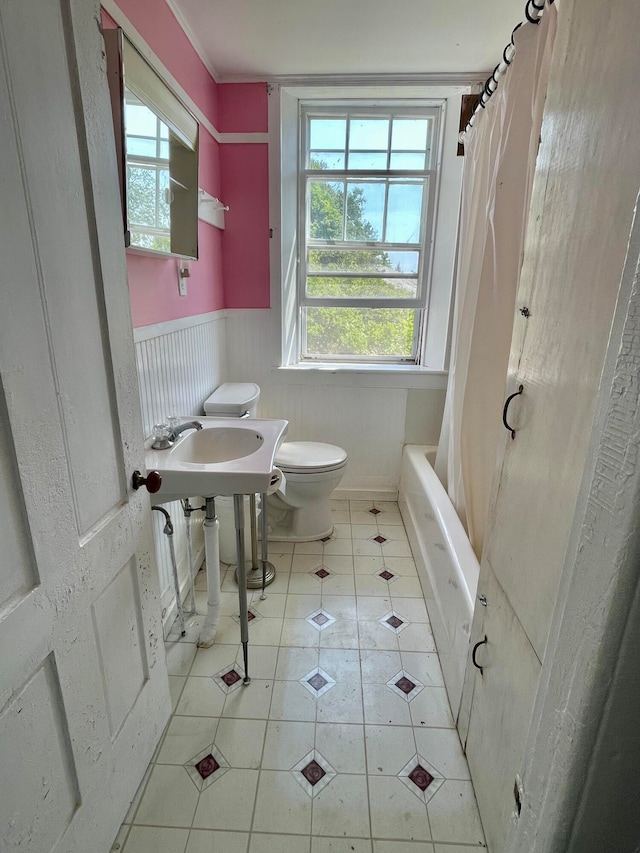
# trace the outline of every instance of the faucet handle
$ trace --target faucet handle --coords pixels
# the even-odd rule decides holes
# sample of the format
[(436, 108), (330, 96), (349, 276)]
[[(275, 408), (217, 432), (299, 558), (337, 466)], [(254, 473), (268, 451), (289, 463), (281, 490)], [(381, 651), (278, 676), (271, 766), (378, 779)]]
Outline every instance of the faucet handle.
[(154, 470), (149, 472), (144, 478), (139, 470), (134, 470), (132, 477), (132, 488), (137, 491), (140, 487), (144, 485), (149, 493), (154, 493), (158, 492), (162, 484), (162, 477), (160, 473)]

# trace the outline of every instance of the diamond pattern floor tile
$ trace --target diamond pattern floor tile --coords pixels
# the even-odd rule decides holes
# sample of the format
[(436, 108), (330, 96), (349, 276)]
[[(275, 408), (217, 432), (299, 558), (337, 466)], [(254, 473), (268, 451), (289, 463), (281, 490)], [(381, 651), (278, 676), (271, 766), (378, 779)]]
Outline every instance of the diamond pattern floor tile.
[[(334, 533), (320, 542), (272, 544), (277, 576), (261, 602), (260, 591), (248, 593), (250, 620), (249, 663), (251, 685), (243, 686), (244, 671), (237, 619), (237, 591), (232, 570), (223, 573), (220, 627), (213, 648), (197, 650), (192, 636), (181, 639), (173, 628), (167, 645), (174, 713), (121, 833), (126, 853), (166, 852), (205, 853), (220, 848), (232, 853), (439, 853), (485, 847), (470, 776), (450, 711), (420, 583), (397, 504), (390, 501), (332, 501)], [(207, 599), (202, 572), (197, 581), (199, 608)]]

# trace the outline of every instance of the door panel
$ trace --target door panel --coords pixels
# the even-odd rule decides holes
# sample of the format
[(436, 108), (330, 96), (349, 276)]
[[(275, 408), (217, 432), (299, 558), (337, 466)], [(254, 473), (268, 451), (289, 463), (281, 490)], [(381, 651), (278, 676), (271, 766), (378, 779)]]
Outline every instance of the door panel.
[[(65, 18), (57, 4), (42, 4), (37, 0), (23, 0), (23, 4), (12, 3), (3, 15), (7, 60), (10, 67), (13, 104), (24, 158), (28, 164), (31, 193), (30, 224), (36, 240), (43, 295), (47, 308), (46, 331), (62, 417), (62, 435), (69, 461), (74, 504), (80, 534), (84, 534), (117, 503), (123, 499), (110, 399), (109, 359), (105, 357), (101, 331), (105, 323), (94, 278), (95, 248), (90, 238), (90, 225), (85, 197), (82, 156), (82, 137), (73, 132), (75, 123), (73, 90), (58, 83), (68, 75), (67, 66), (75, 61), (73, 45), (65, 44)], [(30, 34), (31, 49), (25, 52), (20, 36), (26, 14), (39, 23)], [(65, 133), (43, 133), (43, 128), (54, 128), (63, 124), (70, 129)], [(36, 91), (33, 86), (34, 73), (40, 81)], [(52, 219), (51, 203), (55, 203), (55, 219)]]
[(520, 770), (541, 665), (525, 633), (498, 582), (488, 561), (483, 560), (479, 582), (479, 593), (487, 598), (487, 606), (475, 608), (482, 615), (474, 625), (471, 648), (486, 636), (488, 642), (477, 649), (477, 661), (483, 668), (482, 673), (469, 662), (467, 677), (473, 680), (473, 703), (466, 743), (466, 752), (489, 849), (493, 853), (500, 853), (504, 848), (510, 817), (515, 808), (514, 785), (516, 775)]
[(111, 736), (115, 736), (140, 693), (148, 675), (135, 563), (130, 560), (97, 598), (93, 605), (93, 617)]
[(33, 553), (30, 547), (25, 505), (13, 447), (11, 432), (3, 387), (0, 381), (0, 538), (4, 555), (0, 563), (0, 613), (27, 593), (37, 581), (37, 572)]
[[(79, 803), (79, 791), (74, 759), (70, 747), (70, 737), (53, 655), (49, 655), (26, 680), (0, 716), (0, 761), (3, 767), (15, 768), (14, 784), (4, 788), (0, 810), (2, 816), (3, 840), (7, 850), (22, 846), (26, 849), (52, 850), (71, 821)], [(9, 820), (10, 815), (19, 816), (15, 823)]]
[(0, 580), (0, 838), (31, 853), (107, 851), (149, 761), (170, 711), (147, 496), (129, 492), (130, 472), (143, 466), (142, 435), (122, 236), (116, 165), (97, 6), (82, 0), (8, 0), (0, 5), (0, 148), (3, 158), (3, 191), (0, 203), (1, 304), (0, 321), (0, 530), (2, 537)]

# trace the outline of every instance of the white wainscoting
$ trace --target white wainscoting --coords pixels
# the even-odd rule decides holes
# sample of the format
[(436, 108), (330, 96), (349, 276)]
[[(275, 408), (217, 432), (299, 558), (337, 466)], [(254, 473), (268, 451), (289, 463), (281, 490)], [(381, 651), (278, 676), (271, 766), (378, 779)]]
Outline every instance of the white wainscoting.
[[(225, 329), (225, 314), (221, 311), (134, 329), (134, 337), (144, 431), (146, 436), (150, 435), (154, 423), (164, 421), (173, 406), (178, 415), (203, 415), (202, 405), (207, 396), (221, 383), (227, 371)], [(153, 529), (160, 583), (164, 624), (171, 626), (175, 612), (175, 598), (168, 538), (163, 534), (164, 516), (158, 512), (153, 512)], [(185, 522), (180, 502), (174, 502), (163, 507), (170, 513), (174, 528), (174, 542), (181, 586), (185, 586), (187, 577)], [(201, 522), (203, 513), (195, 513), (191, 520), (194, 558), (201, 560), (204, 550)]]
[(280, 370), (280, 324), (277, 310), (264, 309), (227, 311), (227, 354), (231, 381), (255, 381), (261, 388), (258, 416), (285, 418), (289, 421), (288, 439), (330, 442), (343, 447), (349, 455), (348, 467), (335, 497), (396, 498), (400, 477), (402, 449), (405, 443), (438, 444), (446, 386), (446, 375), (442, 373), (360, 372), (328, 370)]

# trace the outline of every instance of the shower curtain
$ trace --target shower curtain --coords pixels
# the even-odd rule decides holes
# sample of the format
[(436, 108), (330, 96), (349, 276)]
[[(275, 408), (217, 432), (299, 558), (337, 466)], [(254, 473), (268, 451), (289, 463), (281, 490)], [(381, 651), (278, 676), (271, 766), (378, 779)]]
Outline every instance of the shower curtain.
[(484, 110), (480, 109), (472, 128), (466, 133), (451, 364), (442, 429), (435, 466), (466, 529), (479, 560), (482, 552), (489, 498), (499, 436), (515, 304), (529, 203), (557, 18), (555, 6), (546, 5), (538, 24), (525, 24), (514, 33), (515, 55)]

